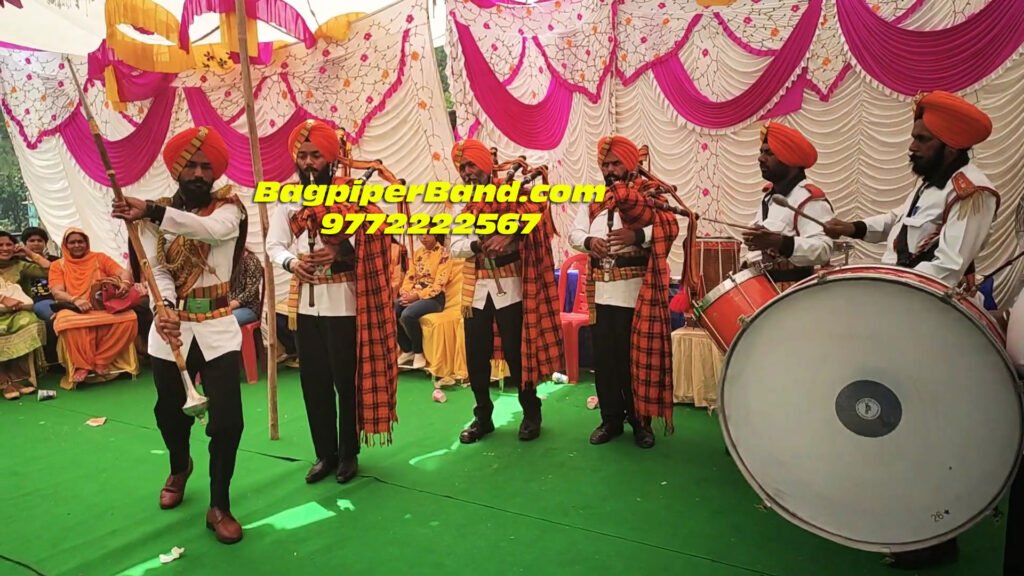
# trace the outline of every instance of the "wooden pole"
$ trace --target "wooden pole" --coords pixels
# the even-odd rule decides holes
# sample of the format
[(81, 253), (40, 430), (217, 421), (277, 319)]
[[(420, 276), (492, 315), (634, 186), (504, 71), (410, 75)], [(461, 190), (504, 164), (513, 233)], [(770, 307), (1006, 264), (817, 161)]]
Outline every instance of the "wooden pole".
[[(65, 55), (65, 61), (77, 90), (83, 111), (86, 116), (91, 134), (111, 185), (115, 200), (124, 201), (124, 195), (117, 181), (115, 171), (110, 160), (101, 134), (73, 65), (69, 58)], [(167, 311), (138, 230), (138, 223), (125, 221), (130, 243), (136, 254), (141, 272), (158, 316), (167, 318)], [(189, 375), (184, 358), (178, 346), (168, 342), (170, 346), (186, 392), (186, 404), (182, 407), (185, 413), (203, 420), (208, 406), (208, 399), (198, 393)]]
[[(277, 371), (276, 350), (277, 346), (275, 281), (272, 266), (266, 248), (266, 239), (269, 226), (269, 217), (265, 203), (258, 203), (264, 247), (264, 268), (266, 301), (265, 308), (268, 327), (268, 340), (266, 344), (268, 413), (270, 440), (279, 440), (279, 430), (277, 392)], [(253, 91), (247, 40), (247, 19), (245, 5), (245, 0), (235, 0), (241, 73), (245, 100), (245, 107), (254, 179), (257, 183), (262, 181), (262, 169), (255, 115)]]

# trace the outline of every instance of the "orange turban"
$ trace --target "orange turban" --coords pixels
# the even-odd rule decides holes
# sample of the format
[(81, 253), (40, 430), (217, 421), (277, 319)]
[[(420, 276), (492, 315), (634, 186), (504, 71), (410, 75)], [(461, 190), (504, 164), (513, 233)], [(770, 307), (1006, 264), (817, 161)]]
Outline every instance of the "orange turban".
[(986, 140), (991, 134), (993, 126), (990, 117), (972, 104), (959, 97), (945, 91), (935, 91), (926, 95), (918, 101), (915, 110), (915, 119), (921, 118), (929, 131), (938, 139), (951, 148), (966, 150)]
[(489, 149), (481, 142), (475, 139), (467, 139), (460, 143), (456, 143), (453, 148), (451, 157), (456, 169), (459, 169), (462, 163), (466, 161), (473, 163), (476, 167), (488, 173), (493, 172), (493, 158)]
[(613, 136), (607, 136), (600, 139), (597, 146), (597, 153), (598, 165), (603, 164), (608, 153), (614, 154), (621, 161), (630, 172), (636, 170), (639, 164), (639, 151), (636, 145), (630, 140), (623, 136), (615, 135)]
[(788, 166), (798, 168), (811, 168), (817, 161), (818, 155), (814, 146), (797, 130), (775, 122), (769, 122), (761, 131), (762, 142), (766, 142), (774, 155), (783, 163)]
[(174, 136), (165, 144), (163, 152), (163, 159), (172, 177), (176, 180), (188, 161), (192, 158), (197, 151), (202, 150), (209, 160), (213, 169), (213, 176), (215, 180), (221, 177), (228, 167), (229, 158), (227, 146), (222, 137), (213, 128), (204, 126), (189, 129)]
[(340, 153), (340, 140), (337, 132), (326, 124), (318, 120), (308, 119), (297, 126), (292, 131), (288, 140), (288, 148), (294, 161), (302, 144), (308, 141), (316, 147), (324, 158), (331, 162), (336, 161)]

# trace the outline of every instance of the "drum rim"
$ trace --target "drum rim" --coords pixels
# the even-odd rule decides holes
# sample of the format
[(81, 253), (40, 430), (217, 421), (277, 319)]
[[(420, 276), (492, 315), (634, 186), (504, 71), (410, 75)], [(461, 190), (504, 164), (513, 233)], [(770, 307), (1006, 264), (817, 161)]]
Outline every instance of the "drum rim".
[[(827, 275), (823, 273), (809, 279), (774, 298), (755, 312), (748, 323), (739, 330), (727, 352), (719, 379), (717, 408), (720, 413), (719, 423), (728, 451), (746, 481), (768, 507), (793, 524), (822, 538), (856, 549), (887, 554), (915, 550), (938, 544), (956, 537), (972, 528), (998, 507), (1000, 501), (1006, 496), (1021, 465), (1024, 454), (1024, 392), (1015, 367), (1006, 350), (979, 319), (967, 311), (966, 307), (948, 297), (946, 292), (938, 292), (931, 286), (914, 284), (899, 276), (891, 276), (868, 271), (871, 269), (892, 269), (929, 279), (936, 279), (915, 270), (886, 265), (852, 265), (831, 270), (848, 270), (846, 274)], [(779, 503), (754, 477), (738, 452), (729, 427), (727, 398), (725, 383), (736, 345), (747, 332), (750, 325), (768, 309), (789, 296), (827, 281), (849, 281), (874, 279), (903, 285), (924, 291), (935, 298), (951, 302), (956, 310), (969, 319), (989, 340), (999, 353), (1012, 381), (1016, 383), (1015, 390), (1021, 434), (1017, 442), (1016, 454), (1013, 465), (1002, 486), (987, 505), (956, 526), (939, 535), (918, 541), (899, 544), (861, 541), (832, 532), (814, 524)], [(862, 269), (862, 272), (848, 273), (852, 269)]]
[(733, 273), (728, 274), (726, 279), (705, 294), (705, 297), (697, 304), (701, 310), (705, 310), (711, 306), (715, 301), (740, 284), (759, 275), (766, 275), (766, 273), (761, 267), (752, 267)]

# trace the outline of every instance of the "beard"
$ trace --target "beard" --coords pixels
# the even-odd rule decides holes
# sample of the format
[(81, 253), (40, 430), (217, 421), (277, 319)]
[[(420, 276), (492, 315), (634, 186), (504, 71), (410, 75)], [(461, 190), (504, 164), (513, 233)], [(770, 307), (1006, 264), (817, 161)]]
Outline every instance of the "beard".
[(628, 182), (628, 175), (619, 175), (614, 173), (610, 173), (604, 176), (604, 180), (606, 187), (610, 187), (614, 186), (618, 182)]
[(936, 153), (929, 157), (924, 157), (913, 155), (909, 155), (909, 161), (913, 172), (917, 175), (926, 178), (936, 174), (942, 169), (942, 154)]
[(190, 208), (195, 208), (207, 206), (212, 200), (212, 195), (211, 195), (213, 183), (200, 179), (195, 179), (179, 183), (179, 190), (184, 200), (186, 206)]
[(305, 186), (313, 184), (320, 185), (330, 185), (333, 179), (332, 166), (328, 163), (321, 170), (317, 171), (312, 168), (304, 170), (297, 166), (296, 167), (299, 177), (301, 183)]

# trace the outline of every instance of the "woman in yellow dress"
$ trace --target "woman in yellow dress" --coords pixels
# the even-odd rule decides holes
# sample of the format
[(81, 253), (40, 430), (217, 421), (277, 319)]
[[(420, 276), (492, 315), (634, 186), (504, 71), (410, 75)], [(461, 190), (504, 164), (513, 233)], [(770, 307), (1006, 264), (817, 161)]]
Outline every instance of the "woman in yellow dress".
[(420, 318), (425, 315), (443, 311), (445, 304), (445, 290), (451, 271), (450, 254), (443, 244), (444, 236), (424, 235), (420, 237), (422, 247), (415, 251), (412, 263), (401, 287), (395, 305), (395, 314), (399, 324), (398, 341), (402, 353), (399, 357), (399, 365), (419, 369), (426, 367), (427, 363), (423, 351), (423, 340)]

